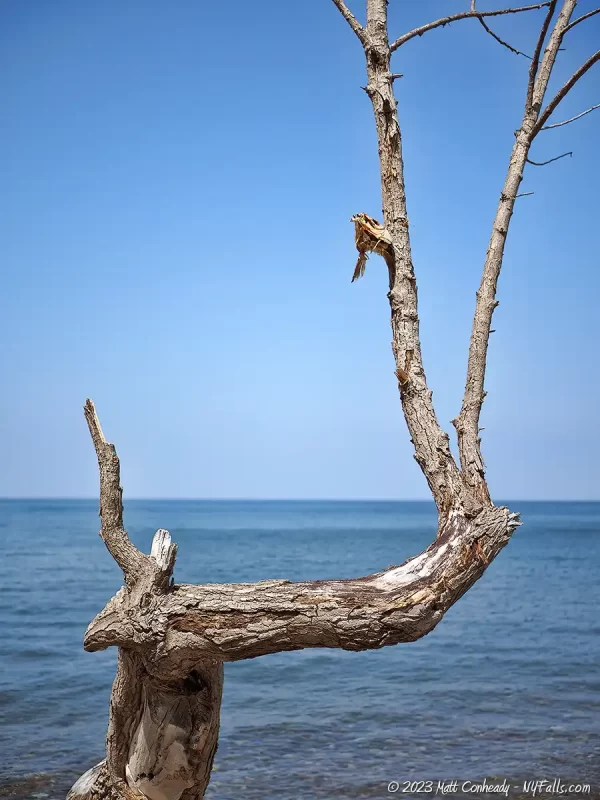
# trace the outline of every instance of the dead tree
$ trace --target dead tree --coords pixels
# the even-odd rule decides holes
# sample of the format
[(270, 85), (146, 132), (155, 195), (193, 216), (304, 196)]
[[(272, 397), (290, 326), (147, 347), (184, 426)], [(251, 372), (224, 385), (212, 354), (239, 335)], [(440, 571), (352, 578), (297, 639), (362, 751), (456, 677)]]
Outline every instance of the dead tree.
[[(333, 0), (364, 48), (368, 81), (365, 88), (373, 107), (379, 150), (384, 224), (362, 213), (354, 217), (359, 260), (354, 277), (362, 275), (368, 251), (382, 255), (388, 268), (393, 351), (402, 407), (418, 461), (439, 511), (437, 538), (423, 553), (402, 564), (363, 578), (295, 583), (283, 579), (231, 585), (176, 585), (172, 577), (177, 549), (166, 530), (157, 530), (149, 556), (133, 546), (124, 528), (119, 463), (114, 446), (107, 443), (91, 400), (86, 403), (85, 414), (99, 462), (101, 535), (109, 551), (123, 571), (125, 584), (87, 628), (83, 645), (88, 652), (118, 646), (118, 667), (111, 698), (106, 759), (79, 779), (67, 797), (71, 800), (201, 800), (206, 790), (217, 745), (223, 663), (284, 651), (313, 647), (329, 647), (357, 651), (417, 640), (434, 629), (447, 610), (477, 581), (520, 523), (517, 514), (493, 505), (485, 478), (479, 432), (489, 334), (507, 233), (532, 144), (540, 132), (575, 121), (587, 111), (565, 121), (549, 124), (551, 115), (576, 82), (600, 59), (600, 50), (589, 57), (548, 102), (545, 92), (565, 35), (600, 8), (573, 19), (576, 0), (553, 0), (535, 5), (480, 12), (472, 0), (469, 10), (436, 20), (388, 41), (387, 0), (366, 0), (366, 24), (362, 26), (342, 0)], [(503, 47), (519, 52), (493, 32), (488, 24), (495, 16), (540, 10), (544, 16), (530, 64), (523, 115), (513, 146), (493, 225), (476, 301), (463, 403), (455, 422), (460, 462), (451, 453), (449, 437), (438, 422), (425, 376), (419, 334), (416, 281), (412, 263), (399, 124), (390, 56), (408, 41), (449, 23), (474, 17)]]

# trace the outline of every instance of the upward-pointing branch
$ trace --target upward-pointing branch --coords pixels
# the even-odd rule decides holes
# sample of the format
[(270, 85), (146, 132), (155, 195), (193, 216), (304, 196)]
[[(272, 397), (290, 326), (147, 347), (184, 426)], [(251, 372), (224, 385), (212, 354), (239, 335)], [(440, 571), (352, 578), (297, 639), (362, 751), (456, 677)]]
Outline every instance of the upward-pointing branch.
[(589, 18), (599, 13), (600, 13), (600, 7), (590, 11), (577, 18), (570, 23), (565, 30), (565, 34), (567, 32), (580, 23)]
[(456, 21), (469, 18), (479, 18), (518, 13), (533, 10), (538, 10), (551, 4), (548, 1), (540, 4), (490, 11), (482, 11), (472, 10), (441, 18), (414, 29), (401, 36), (392, 43), (389, 50), (393, 52), (408, 41), (429, 31)]
[(540, 115), (532, 134), (533, 138), (542, 129), (549, 118), (556, 108), (576, 83), (594, 64), (600, 60), (600, 50), (598, 50), (584, 62), (581, 66), (567, 81), (548, 104), (544, 110)]
[(596, 104), (575, 116), (563, 121), (544, 126), (540, 130), (548, 130), (566, 125), (574, 121), (575, 121), (597, 109), (600, 108), (600, 104)]
[(542, 51), (548, 30), (556, 8), (557, 0), (551, 0), (543, 23), (541, 27), (529, 70), (528, 86), (527, 90), (525, 108), (526, 106), (526, 113), (531, 111), (531, 107), (533, 102), (533, 95)]
[(365, 30), (364, 29), (350, 10), (345, 4), (344, 0), (333, 0), (334, 3), (348, 23), (363, 45), (365, 44), (366, 40)]
[(454, 422), (457, 432), (461, 465), (464, 478), (471, 489), (484, 500), (489, 496), (480, 444), (479, 423), (482, 406), (485, 396), (484, 386), (489, 339), (493, 314), (498, 303), (496, 299), (497, 285), (502, 265), (506, 240), (515, 202), (528, 158), (529, 150), (534, 137), (538, 116), (564, 33), (576, 4), (576, 0), (564, 0), (545, 49), (544, 45), (556, 3), (551, 3), (540, 33), (531, 66), (525, 108), (521, 126), (517, 132), (503, 189), (501, 193), (476, 301), (470, 345), (464, 397), (460, 413)]
[(123, 571), (127, 585), (131, 586), (149, 558), (132, 544), (123, 526), (122, 490), (120, 484), (120, 463), (114, 445), (107, 442), (102, 430), (93, 402), (88, 398), (83, 409), (97, 455), (100, 475), (100, 514), (102, 526), (100, 534), (109, 552)]

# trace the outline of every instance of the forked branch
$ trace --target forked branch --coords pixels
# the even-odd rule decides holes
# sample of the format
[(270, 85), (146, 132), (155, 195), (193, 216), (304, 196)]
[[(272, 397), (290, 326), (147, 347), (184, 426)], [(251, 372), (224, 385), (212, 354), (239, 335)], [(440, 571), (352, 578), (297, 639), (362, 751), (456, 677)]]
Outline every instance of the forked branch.
[[(284, 580), (242, 584), (193, 586), (157, 585), (154, 575), (170, 576), (177, 551), (166, 530), (156, 531), (150, 557), (144, 556), (132, 546), (119, 522), (122, 518), (121, 494), (118, 485), (118, 461), (114, 447), (106, 442), (93, 404), (88, 400), (84, 409), (99, 458), (102, 502), (116, 503), (114, 526), (103, 530), (111, 554), (123, 563), (122, 548), (135, 550), (136, 558), (148, 559), (132, 589), (121, 589), (89, 626), (84, 639), (85, 649), (93, 651), (116, 645), (142, 658), (144, 669), (164, 681), (207, 659), (227, 661), (310, 647), (330, 647), (361, 651), (421, 638), (438, 623), (448, 608), (475, 582), (508, 541), (520, 520), (505, 508), (487, 507), (474, 518), (453, 509), (441, 520), (437, 538), (425, 552), (399, 566), (363, 578), (295, 583)], [(109, 745), (109, 760), (121, 775), (127, 752), (126, 737), (119, 736)], [(138, 564), (128, 562), (130, 573)], [(112, 470), (109, 482), (106, 477), (108, 469)], [(136, 685), (127, 681), (132, 692)], [(114, 485), (119, 489), (115, 501)]]
[(533, 131), (533, 137), (541, 130), (559, 104), (578, 81), (592, 66), (600, 60), (600, 50), (598, 50), (583, 63), (579, 68), (566, 82), (556, 94), (546, 107), (539, 117)]
[[(549, 38), (536, 72), (533, 76), (533, 86), (530, 98), (528, 89), (524, 120), (528, 125), (537, 118), (541, 109), (550, 79), (562, 41), (565, 32), (576, 5), (577, 0), (564, 0)], [(530, 70), (529, 82), (532, 83), (532, 74)], [(530, 133), (530, 142), (536, 134)], [(542, 29), (543, 31), (546, 20)]]
[(549, 4), (548, 9), (539, 33), (529, 70), (528, 83), (525, 106), (526, 113), (532, 111), (533, 96), (542, 50), (546, 39), (547, 33), (555, 11), (558, 0), (552, 0)]

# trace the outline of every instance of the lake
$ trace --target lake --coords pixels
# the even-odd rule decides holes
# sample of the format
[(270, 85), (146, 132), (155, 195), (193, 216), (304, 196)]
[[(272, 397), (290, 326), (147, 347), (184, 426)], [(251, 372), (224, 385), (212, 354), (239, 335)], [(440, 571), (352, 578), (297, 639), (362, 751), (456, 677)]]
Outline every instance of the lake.
[[(386, 798), (390, 781), (480, 780), (489, 776), (513, 782), (555, 778), (591, 784), (593, 797), (600, 787), (600, 503), (511, 502), (524, 523), (481, 580), (453, 607), (435, 630), (421, 641), (359, 654), (323, 649), (282, 654), (226, 665), (220, 744), (207, 800), (277, 800)], [(81, 647), (85, 627), (121, 585), (121, 575), (98, 536), (97, 501), (82, 500), (0, 500), (0, 622), (0, 785), (13, 783), (12, 796), (60, 799), (76, 777), (103, 757), (110, 687), (115, 671), (116, 651), (86, 654)], [(125, 501), (126, 524), (134, 543), (148, 552), (154, 530), (167, 527), (179, 547), (175, 581), (190, 583), (249, 581), (269, 578), (310, 579), (353, 577), (380, 570), (421, 552), (435, 536), (436, 509), (426, 502)], [(14, 781), (38, 773), (45, 775), (19, 791)], [(398, 797), (425, 796), (399, 791)]]

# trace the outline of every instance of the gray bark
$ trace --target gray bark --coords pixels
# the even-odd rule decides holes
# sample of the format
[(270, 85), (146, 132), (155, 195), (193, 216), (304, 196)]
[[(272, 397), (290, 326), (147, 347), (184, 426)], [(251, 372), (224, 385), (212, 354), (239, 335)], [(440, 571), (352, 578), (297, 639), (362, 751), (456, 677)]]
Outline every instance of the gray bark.
[(472, 512), (470, 498), (464, 494), (461, 476), (450, 450), (449, 437), (442, 429), (433, 410), (432, 394), (427, 385), (420, 344), (416, 280), (412, 261), (403, 167), (401, 134), (396, 100), (394, 96), (387, 23), (387, 3), (383, 0), (367, 0), (366, 52), (368, 82), (366, 90), (372, 102), (378, 141), (384, 223), (393, 243), (391, 257), (388, 261), (389, 287), (388, 297), (391, 309), (392, 347), (396, 364), (402, 408), (415, 450), (415, 456), (427, 480), (440, 514), (444, 518), (455, 507)]
[[(598, 52), (582, 65), (542, 111), (548, 83), (564, 34), (592, 13), (570, 23), (576, 1), (565, 0), (552, 26), (557, 0), (537, 5), (480, 13), (471, 2), (471, 11), (436, 20), (407, 33), (389, 45), (386, 0), (367, 0), (367, 23), (363, 28), (342, 0), (332, 0), (364, 47), (368, 82), (365, 88), (372, 104), (378, 141), (384, 225), (363, 213), (354, 216), (359, 257), (354, 279), (363, 274), (367, 251), (382, 255), (388, 268), (393, 352), (402, 408), (418, 461), (440, 512), (436, 539), (424, 552), (402, 564), (362, 578), (295, 583), (284, 579), (247, 584), (175, 585), (172, 579), (177, 550), (167, 531), (157, 530), (149, 556), (133, 546), (124, 528), (119, 462), (114, 446), (106, 441), (91, 400), (86, 403), (85, 414), (99, 462), (101, 535), (111, 555), (123, 570), (125, 584), (89, 626), (83, 644), (90, 651), (119, 647), (118, 667), (111, 698), (106, 759), (83, 775), (68, 793), (69, 800), (198, 800), (204, 796), (217, 746), (224, 662), (310, 647), (333, 647), (356, 651), (413, 641), (433, 630), (448, 609), (477, 581), (519, 524), (518, 515), (493, 505), (485, 478), (479, 435), (489, 334), (507, 233), (532, 142), (569, 90), (600, 57)], [(523, 119), (515, 140), (493, 227), (476, 302), (463, 404), (456, 424), (461, 466), (452, 457), (448, 436), (437, 420), (425, 374), (419, 332), (417, 288), (412, 260), (399, 120), (390, 62), (391, 53), (414, 37), (459, 19), (519, 12), (548, 8), (531, 64)]]
[[(539, 130), (538, 125), (540, 118), (550, 116), (540, 112), (560, 46), (576, 4), (576, 0), (565, 0), (559, 13), (541, 60), (538, 64), (546, 32), (557, 4), (555, 0), (550, 5), (538, 42), (531, 66), (524, 112), (520, 128), (516, 133), (505, 181), (500, 197), (478, 292), (471, 336), (465, 392), (460, 413), (454, 423), (457, 433), (462, 473), (470, 491), (482, 502), (489, 501), (489, 492), (486, 480), (479, 433), (480, 415), (485, 396), (484, 385), (489, 337), (493, 313), (498, 304), (496, 299), (497, 285), (502, 265), (509, 226), (531, 145)], [(553, 110), (559, 103), (552, 100)]]

